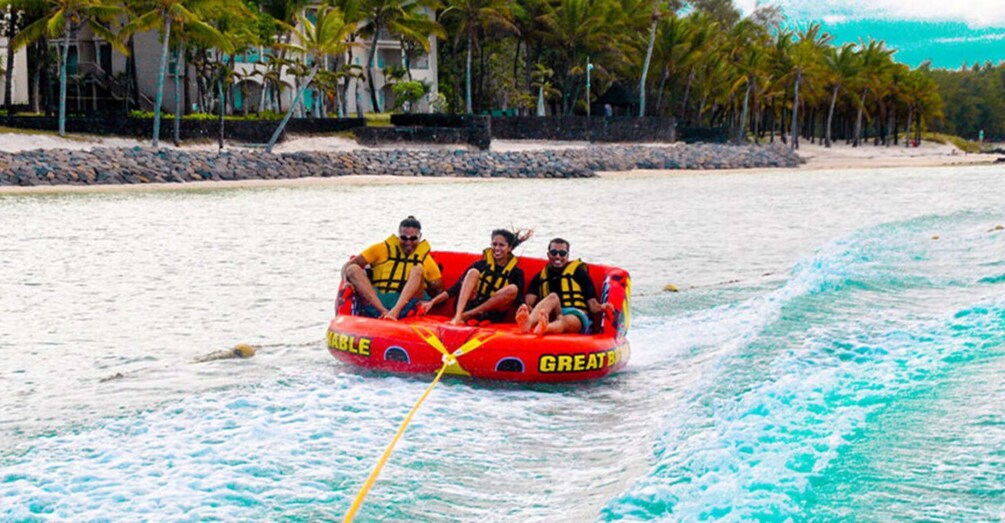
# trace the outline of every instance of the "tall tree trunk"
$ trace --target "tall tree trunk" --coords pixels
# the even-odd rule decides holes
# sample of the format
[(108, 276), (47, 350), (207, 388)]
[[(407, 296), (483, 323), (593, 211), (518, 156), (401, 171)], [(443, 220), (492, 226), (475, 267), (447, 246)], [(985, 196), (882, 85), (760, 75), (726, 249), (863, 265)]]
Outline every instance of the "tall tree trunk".
[(60, 91), (58, 132), (59, 136), (66, 136), (66, 102), (67, 80), (67, 68), (69, 44), (72, 25), (68, 16), (65, 26), (65, 32), (62, 53), (60, 60)]
[(840, 89), (840, 85), (835, 85), (832, 90), (832, 95), (828, 115), (825, 138), (825, 147), (830, 148), (832, 145), (832, 131), (833, 119), (838, 93)]
[(913, 105), (908, 105), (908, 111), (907, 124), (905, 132), (905, 148), (909, 148), (911, 144), (911, 129), (913, 121)]
[(266, 147), (266, 152), (271, 153), (274, 146), (286, 125), (287, 125), (292, 115), (293, 109), (298, 103), (307, 87), (310, 85), (318, 71), (316, 63), (315, 65), (303, 86), (298, 90), (294, 101), (290, 108), (270, 139)]
[(7, 46), (4, 91), (4, 105), (6, 113), (8, 117), (13, 115), (12, 88), (12, 80), (14, 64), (14, 57), (15, 53), (13, 48), (10, 43), (14, 36), (14, 20), (9, 20), (7, 28)]
[(861, 143), (862, 120), (863, 116), (863, 108), (868, 91), (867, 87), (863, 89), (863, 92), (857, 112), (853, 137), (853, 147), (858, 147)]
[(518, 91), (519, 66), (520, 60), (521, 42), (518, 40), (516, 43), (516, 47), (514, 57), (513, 66), (513, 70), (512, 75), (514, 92)]
[(465, 80), (465, 114), (472, 114), (472, 70), (472, 54), (473, 40), (472, 31), (469, 24), (467, 39), (466, 59)]
[(892, 99), (888, 112), (887, 127), (887, 133), (886, 146), (890, 147), (893, 143), (896, 137), (896, 131), (895, 127), (896, 123), (896, 107), (895, 103)]
[(748, 111), (749, 101), (753, 86), (753, 82), (748, 78), (748, 83), (743, 102), (742, 111), (738, 124), (739, 129), (737, 137), (737, 143), (741, 145), (744, 141), (746, 127), (746, 123)]
[(684, 94), (681, 106), (681, 119), (688, 125), (690, 125), (689, 116), (688, 103), (692, 85), (696, 73), (694, 69), (692, 68), (688, 75)]
[(531, 48), (528, 44), (527, 47), (527, 51), (525, 54), (525, 88), (528, 93), (532, 93), (532, 78), (533, 60), (531, 54)]
[(657, 116), (662, 115), (662, 110), (664, 93), (665, 85), (669, 77), (669, 69), (665, 66), (662, 71), (661, 77), (658, 90), (656, 106), (656, 112)]
[[(182, 85), (184, 97), (183, 96), (184, 105), (182, 109), (182, 114), (187, 114), (190, 112), (192, 105), (191, 101), (190, 72), (188, 52), (186, 48), (184, 55), (184, 64)], [(185, 49), (184, 45), (182, 49)]]
[(139, 94), (138, 82), (135, 57), (135, 44), (133, 36), (130, 36), (127, 42), (127, 46), (129, 50), (129, 54), (126, 58), (126, 73), (127, 81), (126, 92), (127, 104), (135, 103), (137, 108), (141, 109)]
[[(46, 41), (43, 52), (44, 57), (43, 72), (43, 82), (45, 89), (45, 113), (47, 117), (53, 117), (56, 113), (56, 108), (58, 105), (57, 95), (53, 92), (53, 86), (54, 82), (52, 76), (52, 71), (49, 66), (50, 52), (50, 47)], [(59, 53), (57, 53), (57, 62), (60, 60)]]
[[(219, 125), (218, 134), (218, 149), (221, 150), (224, 148), (224, 144), (226, 101), (225, 92), (223, 86), (224, 72), (221, 67), (217, 82), (217, 87), (219, 102), (219, 117), (218, 121)], [(222, 60), (220, 64), (222, 67)]]
[(882, 122), (885, 111), (882, 105), (882, 101), (879, 101), (879, 113), (876, 118), (873, 119), (873, 123), (875, 131), (874, 142), (874, 146), (879, 146), (882, 133)]
[(48, 45), (45, 39), (43, 38), (34, 44), (34, 50), (33, 57), (40, 57), (34, 70), (32, 85), (32, 108), (34, 113), (40, 113), (42, 108), (41, 99), (42, 72), (47, 68), (47, 54), (46, 49)]
[(361, 82), (360, 78), (356, 77), (355, 80), (355, 87), (354, 92), (355, 96), (355, 100), (357, 111), (357, 119), (364, 119), (364, 115), (361, 92), (360, 93)]
[(170, 35), (173, 19), (169, 16), (164, 16), (165, 29), (163, 37), (160, 68), (159, 68), (154, 111), (154, 117), (152, 143), (154, 148), (159, 148), (159, 141), (161, 118), (161, 109), (163, 101), (163, 94), (169, 49), (169, 43)]
[(802, 78), (802, 70), (797, 70), (797, 75), (795, 81), (795, 85), (793, 103), (791, 129), (791, 138), (790, 149), (799, 149), (798, 116), (800, 83)]
[(379, 25), (374, 28), (374, 34), (368, 60), (368, 71), (367, 78), (372, 106), (374, 112), (382, 112), (377, 96), (374, 79), (373, 77), (375, 68), (375, 60), (380, 29), (381, 29)]
[(182, 107), (181, 108), (180, 82), (181, 72), (179, 68), (181, 64), (181, 59), (184, 55), (183, 48), (184, 44), (181, 44), (182, 48), (177, 50), (178, 56), (178, 60), (176, 60), (176, 68), (174, 78), (174, 97), (175, 101), (174, 110), (173, 142), (176, 147), (180, 146), (180, 126)]
[[(646, 55), (644, 61), (642, 72), (639, 85), (639, 117), (644, 117), (646, 104), (645, 93), (646, 82), (649, 68), (654, 47), (659, 15), (659, 1), (654, 1), (652, 14), (652, 18)], [(586, 103), (589, 104), (589, 98)]]
[[(341, 115), (349, 115), (348, 106), (348, 101), (351, 76), (347, 74), (343, 79), (343, 85), (342, 108)], [(356, 35), (354, 32), (349, 38), (350, 46), (348, 50), (346, 65), (351, 67), (353, 59), (353, 45), (356, 39)], [(357, 104), (357, 111), (361, 118), (362, 114)], [(349, 72), (351, 69), (347, 69)]]

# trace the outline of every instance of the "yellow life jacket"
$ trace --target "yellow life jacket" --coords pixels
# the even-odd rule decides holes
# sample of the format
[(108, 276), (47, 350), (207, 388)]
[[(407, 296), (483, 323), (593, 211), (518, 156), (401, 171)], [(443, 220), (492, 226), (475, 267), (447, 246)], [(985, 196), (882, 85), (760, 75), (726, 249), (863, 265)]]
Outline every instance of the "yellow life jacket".
[(430, 250), (430, 246), (426, 240), (421, 241), (410, 255), (406, 255), (399, 239), (396, 235), (391, 235), (385, 242), (389, 254), (388, 258), (372, 267), (372, 275), (371, 280), (375, 289), (383, 293), (394, 292), (401, 292), (413, 267), (422, 265)]
[(492, 296), (504, 286), (508, 283), (510, 275), (518, 263), (518, 257), (512, 256), (508, 263), (502, 267), (497, 266), (491, 248), (484, 249), (484, 259), (488, 265), (488, 269), (480, 274), (478, 289), (476, 295), (480, 302)]
[(563, 270), (559, 278), (560, 282), (560, 289), (550, 290), (549, 281), (549, 265), (545, 266), (540, 274), (541, 288), (541, 298), (545, 297), (551, 292), (555, 292), (559, 296), (562, 308), (571, 307), (580, 309), (584, 311), (588, 311), (588, 307), (584, 296), (582, 287), (576, 282), (573, 276), (579, 266), (585, 265), (581, 260), (577, 259), (569, 263)]

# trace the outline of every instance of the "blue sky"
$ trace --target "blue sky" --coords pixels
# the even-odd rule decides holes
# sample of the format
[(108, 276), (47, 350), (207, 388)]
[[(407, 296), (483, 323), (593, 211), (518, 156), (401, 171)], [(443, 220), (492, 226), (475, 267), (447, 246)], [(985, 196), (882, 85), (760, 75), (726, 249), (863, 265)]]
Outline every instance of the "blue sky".
[(931, 60), (935, 68), (959, 68), (964, 62), (970, 64), (990, 61), (995, 64), (1005, 59), (1005, 0), (847, 0), (843, 1), (775, 0), (735, 0), (735, 4), (747, 15), (757, 5), (771, 4), (780, 6), (791, 24), (803, 27), (811, 21), (820, 22), (826, 31), (834, 35), (836, 44), (856, 41), (870, 37), (885, 41), (889, 47), (897, 49), (896, 59), (913, 67), (926, 60)]

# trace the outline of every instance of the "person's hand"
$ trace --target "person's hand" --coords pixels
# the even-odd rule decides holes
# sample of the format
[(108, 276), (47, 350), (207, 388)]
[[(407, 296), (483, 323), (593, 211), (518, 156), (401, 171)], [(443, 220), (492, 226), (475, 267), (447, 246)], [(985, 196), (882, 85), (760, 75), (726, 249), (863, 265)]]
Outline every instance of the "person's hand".
[(608, 319), (613, 319), (615, 311), (614, 305), (608, 302), (604, 302), (606, 303), (601, 304), (601, 311)]
[(395, 321), (399, 320), (400, 311), (395, 308), (392, 308), (381, 315), (381, 319), (385, 319)]

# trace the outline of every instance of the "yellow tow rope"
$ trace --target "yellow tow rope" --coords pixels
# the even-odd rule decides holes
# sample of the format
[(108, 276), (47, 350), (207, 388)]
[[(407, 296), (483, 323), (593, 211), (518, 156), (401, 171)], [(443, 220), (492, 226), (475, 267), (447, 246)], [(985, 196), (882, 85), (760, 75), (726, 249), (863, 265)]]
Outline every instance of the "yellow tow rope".
[(500, 333), (495, 333), (473, 337), (452, 353), (448, 351), (441, 340), (430, 329), (419, 326), (412, 326), (413, 330), (427, 343), (443, 355), (443, 364), (437, 373), (434, 379), (417, 401), (404, 419), (397, 432), (382, 454), (374, 468), (358, 493), (353, 503), (347, 512), (343, 521), (347, 523), (351, 522), (393, 451), (396, 444), (403, 434), (414, 415), (441, 379), (446, 370), (450, 367), (457, 364), (457, 358), (471, 352), (480, 347)]

